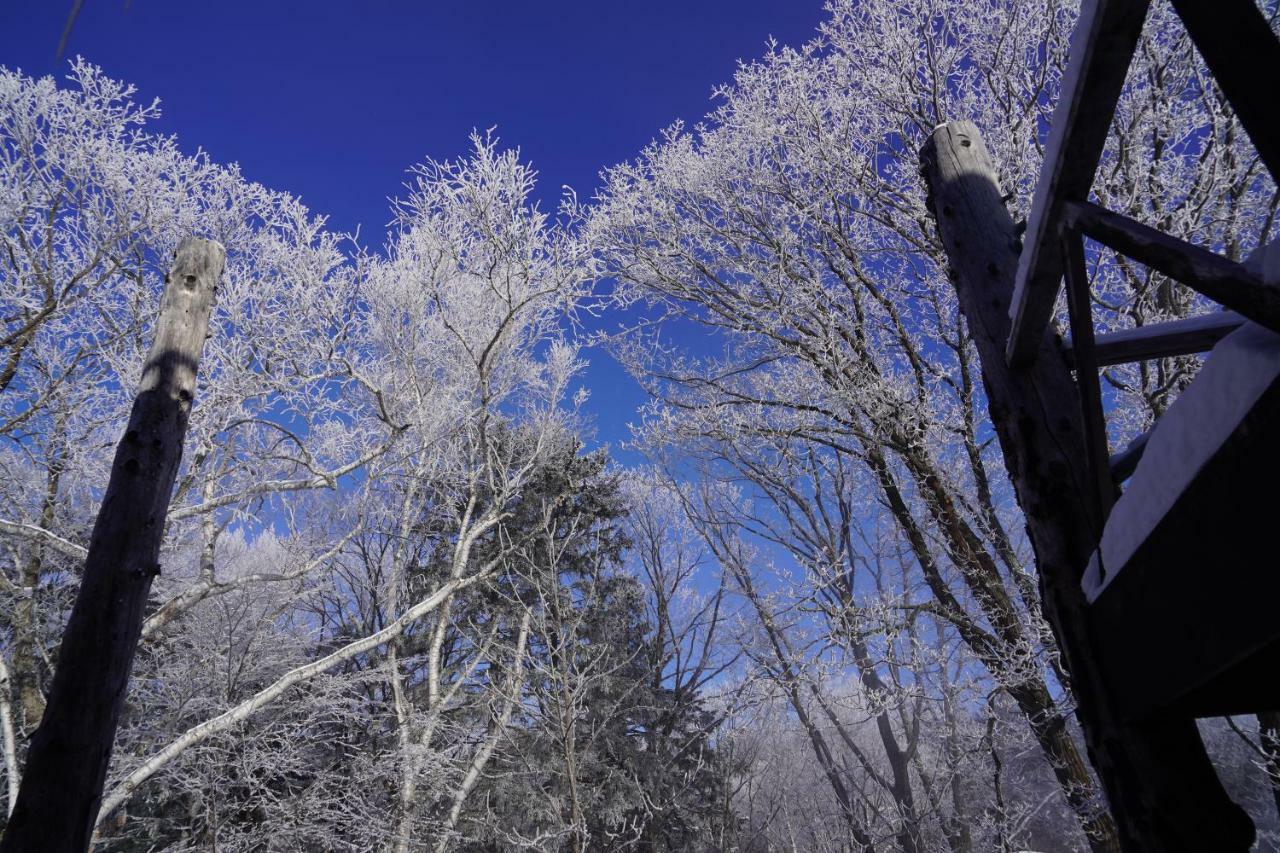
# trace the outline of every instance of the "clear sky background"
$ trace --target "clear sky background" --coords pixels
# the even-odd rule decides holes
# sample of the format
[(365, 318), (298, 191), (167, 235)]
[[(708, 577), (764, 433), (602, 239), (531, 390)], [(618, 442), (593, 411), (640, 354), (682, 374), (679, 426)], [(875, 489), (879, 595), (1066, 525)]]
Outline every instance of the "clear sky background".
[[(565, 184), (589, 198), (602, 168), (633, 157), (675, 118), (694, 123), (710, 109), (712, 87), (731, 78), (737, 62), (762, 55), (768, 37), (793, 46), (809, 40), (822, 16), (821, 0), (654, 0), (614, 2), (580, 0), (423, 2), (290, 2), (229, 0), (200, 4), (178, 0), (87, 0), (66, 46), (66, 56), (82, 55), (117, 78), (137, 85), (140, 99), (160, 98), (164, 118), (151, 129), (176, 135), (185, 151), (204, 148), (217, 163), (239, 163), (246, 178), (295, 194), (339, 231), (360, 230), (362, 243), (379, 247), (390, 215), (387, 198), (400, 194), (407, 167), (428, 157), (447, 160), (466, 154), (470, 130), (496, 127), (504, 146), (518, 147), (538, 171), (542, 208), (552, 211)], [(66, 61), (54, 57), (72, 0), (11, 0), (0, 4), (0, 64), (33, 75), (65, 75)], [(617, 445), (644, 394), (605, 353), (594, 350), (586, 379), (600, 439)]]

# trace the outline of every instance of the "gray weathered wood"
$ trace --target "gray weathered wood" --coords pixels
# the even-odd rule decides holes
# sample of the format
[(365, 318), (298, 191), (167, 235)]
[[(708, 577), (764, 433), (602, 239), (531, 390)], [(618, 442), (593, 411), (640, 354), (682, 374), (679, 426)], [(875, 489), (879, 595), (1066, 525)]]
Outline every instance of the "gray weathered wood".
[(1012, 305), (1013, 330), (1007, 345), (1007, 357), (1011, 364), (1026, 365), (1037, 353), (1051, 317), (1064, 269), (1059, 238), (1062, 202), (1087, 198), (1103, 149), (1116, 104), (1139, 37), (1148, 6), (1147, 0), (1085, 0), (1072, 42), (1067, 74), (1052, 120), (1050, 137), (1038, 182), (1023, 253), (1019, 261)]
[[(1245, 323), (1245, 318), (1235, 312), (1225, 311), (1181, 320), (1165, 322), (1098, 336), (1094, 342), (1094, 358), (1099, 367), (1138, 361), (1172, 357), (1208, 351), (1219, 341)], [(1074, 367), (1074, 344), (1069, 341), (1064, 344), (1064, 354), (1070, 367)]]
[(124, 435), (118, 446), (102, 504), (90, 540), (81, 586), (65, 629), (44, 717), (31, 742), (18, 798), (0, 845), (2, 853), (41, 851), (84, 853), (91, 837), (152, 579), (161, 571), (157, 561), (196, 386), (197, 369), (218, 284), (225, 262), (225, 251), (218, 242), (188, 238), (179, 247), (165, 287), (152, 344)]
[(1004, 359), (1012, 325), (1009, 311), (1018, 261), (1013, 223), (1001, 199), (994, 170), (976, 127), (971, 122), (953, 122), (935, 129), (921, 154), (942, 241), (955, 273), (960, 305), (982, 363), (984, 388), (1009, 475), (1025, 517), (1038, 568), (1044, 612), (1053, 629), (1069, 671), (1088, 750), (1111, 804), (1124, 850), (1162, 851), (1187, 850), (1246, 851), (1255, 835), (1248, 816), (1230, 801), (1216, 776), (1192, 719), (1173, 717), (1126, 723), (1109, 692), (1101, 661), (1105, 652), (1092, 628), (1079, 579), (1101, 533), (1102, 512), (1086, 454), (1077, 390), (1058, 347), (1043, 325), (1023, 368), (1010, 369)]
[(1177, 280), (1207, 297), (1276, 332), (1280, 332), (1280, 289), (1267, 285), (1245, 267), (1204, 248), (1184, 242), (1134, 220), (1087, 202), (1069, 202), (1064, 205), (1063, 219), (1066, 227), (1077, 228), (1087, 236), (1149, 267)]

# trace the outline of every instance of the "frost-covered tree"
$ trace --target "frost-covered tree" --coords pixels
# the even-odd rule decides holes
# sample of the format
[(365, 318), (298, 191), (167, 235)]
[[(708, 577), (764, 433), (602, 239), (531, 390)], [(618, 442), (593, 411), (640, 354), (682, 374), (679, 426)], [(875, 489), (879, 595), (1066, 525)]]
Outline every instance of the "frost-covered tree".
[[(1029, 559), (986, 417), (973, 356), (926, 205), (916, 154), (928, 130), (947, 119), (970, 119), (985, 129), (1015, 210), (1026, 212), (1077, 11), (1072, 5), (1023, 0), (990, 4), (836, 0), (818, 38), (799, 48), (775, 47), (718, 91), (721, 104), (695, 129), (674, 125), (635, 160), (609, 169), (585, 233), (617, 284), (618, 299), (649, 311), (646, 323), (615, 339), (616, 350), (654, 395), (642, 433), (647, 445), (701, 463), (705, 477), (743, 482), (753, 548), (776, 546), (778, 531), (810, 526), (801, 513), (839, 504), (841, 492), (806, 476), (798, 493), (786, 472), (817, 456), (849, 484), (863, 519), (884, 518), (909, 554), (913, 573), (895, 592), (914, 605), (913, 590), (926, 591), (929, 611), (943, 621), (1020, 712), (1093, 849), (1116, 849), (1115, 831), (1070, 726), (1070, 697), (1039, 609)], [(1237, 255), (1266, 234), (1275, 207), (1274, 191), (1169, 8), (1154, 6), (1109, 143), (1097, 190), (1101, 203)], [(1103, 324), (1136, 325), (1197, 310), (1196, 301), (1161, 277), (1098, 253), (1090, 259)], [(1186, 379), (1187, 362), (1111, 371), (1119, 440), (1149, 421)], [(666, 328), (704, 329), (712, 341), (682, 348)], [(853, 559), (857, 549), (838, 543), (828, 564)]]
[[(14, 741), (6, 740), (6, 766), (16, 771), (26, 737), (39, 721), (61, 626), (111, 459), (141, 369), (165, 266), (179, 240), (194, 233), (232, 245), (202, 366), (185, 459), (168, 519), (169, 557), (143, 636), (154, 644), (199, 603), (247, 586), (290, 582), (312, 567), (353, 522), (337, 513), (322, 537), (303, 535), (297, 514), (305, 493), (329, 487), (387, 450), (395, 431), (378, 417), (365, 391), (350, 380), (350, 366), (360, 360), (347, 341), (355, 280), (334, 236), (296, 200), (243, 180), (237, 172), (179, 152), (174, 141), (146, 132), (157, 107), (136, 104), (131, 89), (78, 60), (67, 87), (5, 71), (0, 75), (0, 224), (5, 259), (0, 271), (0, 313), (4, 318), (5, 373), (0, 388), (0, 469), (0, 531), (4, 537), (5, 655), (13, 691)], [(228, 577), (219, 570), (217, 540), (228, 528), (269, 518), (291, 552), (277, 571)]]
[[(425, 165), (399, 211), (399, 225), (380, 257), (349, 251), (295, 200), (249, 183), (145, 130), (156, 109), (135, 104), (132, 90), (81, 61), (66, 88), (11, 72), (0, 75), (3, 185), (5, 372), (0, 398), (5, 483), (0, 512), (5, 548), (5, 765), (11, 792), (16, 785), (26, 737), (38, 722), (60, 626), (106, 469), (137, 375), (163, 264), (177, 240), (190, 233), (216, 237), (231, 249), (201, 373), (187, 452), (170, 512), (162, 578), (144, 629), (144, 649), (100, 819), (100, 837), (120, 844), (155, 832), (158, 816), (183, 815), (159, 836), (192, 844), (312, 837), (277, 833), (283, 814), (265, 805), (235, 805), (265, 794), (318, 813), (294, 796), (310, 773), (307, 796), (331, 796), (337, 777), (302, 767), (290, 750), (337, 726), (355, 730), (391, 716), (386, 764), (360, 772), (398, 778), (390, 804), (371, 793), (341, 812), (369, 827), (357, 804), (385, 808), (374, 823), (402, 846), (420, 809), (414, 791), (433, 746), (430, 733), (452, 694), (439, 660), (458, 620), (488, 620), (484, 611), (455, 613), (457, 595), (492, 582), (524, 544), (506, 521), (527, 477), (571, 430), (574, 356), (557, 325), (585, 282), (577, 244), (529, 203), (533, 173), (493, 140), (476, 138), (470, 159)], [(390, 693), (366, 705), (372, 668)], [(487, 659), (475, 651), (462, 664), (455, 644), (454, 666), (484, 669)], [(468, 760), (454, 739), (441, 751), (452, 764)], [(417, 640), (421, 660), (402, 661), (405, 641)], [(178, 791), (149, 792), (160, 781), (182, 778)], [(190, 676), (210, 661), (223, 661), (211, 678)], [(198, 771), (212, 788), (201, 788), (183, 769)], [(283, 715), (280, 699), (306, 696)], [(370, 558), (376, 537), (394, 544)], [(214, 790), (240, 776), (248, 787)]]
[[(611, 843), (674, 850), (709, 832), (705, 814), (718, 802), (708, 767), (716, 718), (700, 704), (704, 675), (665, 668), (673, 652), (657, 652), (646, 603), (670, 617), (671, 578), (650, 590), (623, 567), (625, 501), (603, 455), (580, 455), (576, 352), (563, 322), (593, 280), (589, 257), (570, 220), (552, 221), (531, 201), (534, 172), (491, 137), (474, 136), (468, 157), (418, 167), (383, 251), (372, 254), (325, 230), (296, 200), (251, 184), (145, 128), (157, 108), (136, 105), (132, 90), (79, 61), (67, 87), (4, 71), (0, 145), (3, 154), (5, 371), (0, 397), (5, 483), (0, 489), (0, 535), (4, 544), (3, 737), (6, 781), (15, 790), (27, 738), (39, 719), (58, 637), (106, 472), (106, 456), (124, 421), (167, 256), (178, 239), (192, 233), (215, 237), (230, 247), (165, 545), (95, 838), (104, 849), (447, 849), (546, 832), (580, 849)], [(485, 823), (496, 809), (510, 819), (501, 827)], [(495, 795), (529, 808), (503, 811)], [(672, 811), (698, 802), (680, 821)]]
[[(580, 455), (570, 444), (532, 486), (518, 513), (540, 533), (512, 583), (513, 595), (530, 605), (531, 617), (522, 701), (487, 759), (468, 804), (447, 827), (461, 850), (616, 850), (661, 851), (708, 849), (726, 824), (715, 734), (721, 720), (686, 679), (697, 664), (673, 666), (669, 656), (671, 624), (661, 633), (654, 608), (679, 609), (661, 603), (670, 591), (628, 571), (626, 558), (638, 526), (633, 516), (650, 508), (636, 498), (649, 495), (648, 485), (608, 469), (605, 454)], [(685, 696), (671, 685), (680, 672)]]
[[(229, 249), (162, 555), (95, 838), (102, 850), (646, 851), (1114, 849), (1117, 841), (1071, 723), (1071, 689), (1039, 610), (1032, 564), (984, 409), (976, 365), (927, 208), (914, 152), (934, 124), (961, 117), (983, 126), (1019, 213), (1029, 199), (1077, 10), (1045, 0), (833, 0), (817, 38), (742, 66), (703, 125), (670, 128), (634, 161), (607, 170), (599, 197), (545, 214), (534, 201), (534, 170), (490, 135), (474, 135), (465, 156), (414, 168), (384, 246), (362, 248), (287, 195), (266, 189), (149, 129), (158, 108), (81, 60), (64, 85), (0, 69), (0, 761), (12, 803), (109, 465), (143, 361), (168, 256), (184, 236), (214, 237)], [(1156, 5), (1130, 76), (1095, 189), (1102, 204), (1241, 258), (1273, 228), (1276, 193), (1167, 7)], [(600, 281), (645, 320), (610, 343), (652, 395), (633, 437), (650, 464), (629, 471), (590, 451), (574, 315)], [(1098, 251), (1088, 257), (1099, 323), (1138, 326), (1200, 310), (1198, 300), (1159, 275)], [(1270, 716), (1204, 725), (1232, 793), (1256, 811), (1274, 806), (1277, 730)], [(1186, 384), (1194, 358), (1107, 369), (1116, 443), (1144, 427)]]

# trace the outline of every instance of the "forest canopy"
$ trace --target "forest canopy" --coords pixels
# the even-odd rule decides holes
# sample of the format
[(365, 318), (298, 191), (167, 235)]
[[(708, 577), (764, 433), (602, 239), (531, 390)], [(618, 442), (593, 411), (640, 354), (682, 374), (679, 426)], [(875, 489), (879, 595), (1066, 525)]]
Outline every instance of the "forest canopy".
[[(296, 197), (264, 187), (152, 130), (160, 107), (84, 58), (60, 81), (0, 68), (0, 745), (11, 810), (120, 436), (142, 371), (168, 266), (184, 237), (217, 239), (227, 251), (165, 536), (95, 833), (95, 850), (772, 851), (1118, 850), (1115, 829), (1074, 720), (1070, 682), (1041, 609), (1033, 556), (987, 412), (981, 377), (926, 196), (917, 153), (935, 125), (962, 118), (982, 128), (1015, 220), (1027, 217), (1078, 7), (1051, 0), (831, 0), (819, 31), (803, 46), (772, 45), (733, 75), (702, 122), (654, 129), (656, 140), (549, 213), (534, 202), (535, 169), (493, 132), (473, 134), (465, 157), (413, 165), (384, 246), (332, 231)], [(1170, 8), (1153, 4), (1093, 187), (1098, 203), (1240, 261), (1271, 238), (1280, 195)], [(1201, 731), (1230, 795), (1250, 812), (1263, 844), (1280, 845), (1280, 735), (1275, 720), (1242, 717), (1202, 722)], [(1092, 245), (1086, 259), (1099, 328), (1126, 329), (1207, 312), (1210, 304), (1167, 277)], [(1186, 356), (1105, 368), (1103, 381), (1113, 449), (1146, 430), (1188, 384), (1201, 360)], [(586, 357), (617, 359), (647, 392), (623, 457), (594, 439)], [(609, 334), (584, 331), (586, 315), (608, 319)]]

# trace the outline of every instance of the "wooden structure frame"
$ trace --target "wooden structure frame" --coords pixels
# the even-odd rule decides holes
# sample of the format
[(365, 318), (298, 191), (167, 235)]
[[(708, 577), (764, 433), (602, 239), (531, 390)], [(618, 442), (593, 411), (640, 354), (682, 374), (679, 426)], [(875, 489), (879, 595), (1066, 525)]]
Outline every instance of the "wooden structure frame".
[[(1062, 241), (1065, 231), (1080, 232), (1163, 272), (1245, 316), (1274, 329), (1280, 321), (1280, 295), (1265, 288), (1237, 264), (1086, 202), (1149, 4), (1147, 0), (1098, 0), (1085, 4), (1072, 48), (1061, 99), (1054, 113), (1050, 138), (1029, 220), (1027, 238), (1016, 275), (1007, 353), (1010, 366), (1023, 368), (1033, 360), (1050, 320), (1060, 281), (1069, 270)], [(1252, 0), (1172, 0), (1192, 39), (1231, 104), (1273, 178), (1280, 178), (1280, 116), (1272, 102), (1280, 79), (1280, 43)]]
[[(1224, 790), (1195, 727), (1195, 716), (1280, 709), (1280, 628), (1272, 603), (1280, 596), (1280, 577), (1269, 561), (1251, 564), (1244, 543), (1223, 540), (1215, 526), (1243, 532), (1273, 553), (1271, 500), (1242, 493), (1244, 487), (1274, 491), (1280, 469), (1280, 408), (1280, 351), (1266, 330), (1280, 331), (1280, 298), (1250, 269), (1087, 202), (1149, 4), (1146, 0), (1084, 0), (1023, 244), (1015, 229), (978, 127), (961, 120), (936, 127), (920, 150), (922, 171), (960, 305), (980, 360), (990, 413), (1036, 556), (1042, 604), (1067, 665), (1088, 750), (1115, 817), (1118, 843), (1125, 851), (1249, 850), (1255, 838), (1252, 822)], [(1269, 104), (1280, 74), (1280, 44), (1252, 0), (1170, 0), (1274, 179), (1280, 171), (1280, 118)], [(1083, 252), (1086, 236), (1188, 285), (1231, 311), (1095, 337)], [(1229, 335), (1226, 360), (1210, 358), (1211, 382), (1193, 382), (1181, 417), (1163, 421), (1112, 459), (1108, 455), (1098, 370), (1101, 366), (1205, 351)], [(1200, 435), (1205, 399), (1234, 401), (1214, 423), (1213, 442), (1194, 441), (1194, 464), (1182, 464), (1177, 438)], [(1065, 276), (1072, 340), (1064, 347), (1051, 330), (1055, 301)], [(1108, 533), (1128, 535), (1106, 584), (1081, 583), (1104, 574), (1102, 547)], [(1137, 472), (1117, 511), (1132, 520), (1135, 508), (1146, 508), (1142, 523), (1106, 525), (1122, 481)], [(1266, 371), (1236, 357), (1260, 334)], [(1218, 381), (1223, 376), (1252, 376), (1248, 395)], [(1179, 490), (1160, 475), (1170, 458)], [(1148, 463), (1138, 466), (1149, 443)]]
[[(1034, 362), (1050, 323), (1060, 281), (1065, 280), (1071, 338), (1065, 350), (1077, 380), (1088, 462), (1098, 503), (1105, 519), (1117, 498), (1117, 485), (1134, 473), (1151, 432), (1114, 457), (1109, 456), (1098, 371), (1102, 366), (1206, 351), (1248, 320), (1280, 334), (1280, 290), (1240, 264), (1093, 204), (1087, 199), (1148, 5), (1144, 0), (1098, 0), (1083, 10), (1028, 225), (1028, 238), (1017, 267), (1006, 358), (1011, 369), (1023, 368)], [(1280, 463), (1268, 435), (1280, 421), (1276, 394), (1269, 392), (1159, 525), (1131, 562), (1138, 567), (1117, 580), (1090, 609), (1094, 630), (1109, 655), (1103, 665), (1122, 714), (1133, 719), (1171, 713), (1206, 715), (1280, 708), (1280, 688), (1274, 687), (1274, 665), (1280, 663), (1280, 629), (1269, 606), (1259, 611), (1247, 603), (1280, 595), (1280, 580), (1239, 574), (1222, 584), (1204, 583), (1203, 572), (1228, 562), (1207, 534), (1190, 545), (1176, 531), (1216, 524), (1237, 529), (1267, 529), (1256, 502), (1214, 499), (1249, 487), (1257, 491), (1280, 472)], [(1251, 0), (1172, 0), (1175, 9), (1274, 179), (1280, 179), (1280, 121), (1271, 98), (1280, 79), (1280, 42)], [(1083, 239), (1089, 238), (1180, 282), (1230, 310), (1224, 313), (1094, 337)], [(1241, 538), (1229, 546), (1242, 552), (1251, 546)], [(1241, 582), (1252, 588), (1242, 597)]]
[[(1117, 485), (1132, 474), (1140, 460), (1150, 432), (1115, 457), (1109, 457), (1098, 370), (1107, 365), (1206, 351), (1248, 320), (1280, 333), (1280, 291), (1242, 265), (1089, 202), (1087, 198), (1148, 5), (1144, 0), (1100, 0), (1083, 10), (1028, 225), (1028, 239), (1018, 264), (1006, 356), (1010, 368), (1024, 368), (1034, 360), (1050, 323), (1060, 281), (1065, 280), (1071, 338), (1065, 350), (1077, 380), (1088, 461), (1099, 506), (1106, 517), (1117, 498)], [(1093, 606), (1095, 628), (1105, 647), (1121, 651), (1105, 662), (1124, 714), (1139, 718), (1176, 709), (1199, 716), (1280, 706), (1280, 689), (1258, 686), (1274, 682), (1272, 665), (1280, 662), (1280, 631), (1269, 611), (1255, 613), (1242, 603), (1238, 589), (1214, 597), (1192, 572), (1222, 561), (1207, 547), (1171, 551), (1153, 535), (1136, 564), (1157, 569), (1133, 571)], [(1280, 81), (1280, 42), (1251, 0), (1222, 0), (1211, 5), (1195, 0), (1171, 0), (1177, 12), (1274, 179), (1280, 178), (1280, 121), (1269, 96)], [(1224, 313), (1094, 337), (1083, 239), (1089, 238), (1180, 282), (1230, 310)], [(1265, 523), (1257, 514), (1213, 500), (1213, 489), (1263, 488), (1251, 475), (1278, 473), (1276, 455), (1258, 435), (1277, 424), (1275, 399), (1267, 398), (1243, 426), (1252, 439), (1234, 439), (1215, 456), (1213, 463), (1157, 529), (1167, 532), (1178, 525)], [(1204, 633), (1205, 613), (1212, 608), (1233, 612), (1236, 630)], [(1261, 579), (1251, 595), (1271, 599), (1280, 586)], [(1208, 507), (1207, 514), (1189, 515), (1191, 506)], [(1175, 662), (1167, 666), (1152, 665), (1157, 658)], [(1260, 619), (1266, 627), (1246, 628)]]

